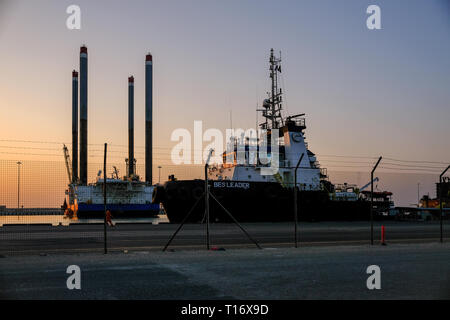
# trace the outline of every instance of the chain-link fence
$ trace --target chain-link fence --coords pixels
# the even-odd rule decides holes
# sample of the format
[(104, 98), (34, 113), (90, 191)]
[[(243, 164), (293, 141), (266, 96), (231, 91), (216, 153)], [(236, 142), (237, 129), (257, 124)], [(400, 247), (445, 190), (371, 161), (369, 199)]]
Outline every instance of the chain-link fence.
[[(89, 220), (71, 219), (64, 215), (64, 202), (67, 197), (69, 177), (65, 160), (24, 160), (0, 160), (0, 254), (43, 254), (65, 252), (103, 251), (105, 239), (103, 217)], [(107, 246), (111, 251), (136, 250), (161, 250), (179, 226), (179, 222), (171, 225), (168, 218), (162, 211), (159, 216), (137, 219), (113, 219), (114, 226), (107, 226)], [(358, 243), (366, 243), (370, 238), (368, 221), (353, 221), (335, 222), (331, 221), (313, 222), (305, 221), (300, 197), (298, 235), (299, 243), (307, 244)], [(386, 172), (379, 172), (379, 181), (374, 186), (376, 191), (393, 191), (393, 199), (398, 207), (416, 207), (423, 194), (429, 193), (430, 202), (436, 198), (435, 190), (436, 176), (432, 174), (410, 174)], [(398, 241), (436, 241), (439, 237), (439, 223), (436, 219), (437, 211), (430, 211), (428, 220), (426, 213), (408, 221), (375, 221), (375, 241), (381, 241), (381, 225), (385, 226), (387, 239)], [(294, 221), (282, 222), (244, 222), (237, 220), (242, 226), (262, 247), (275, 246), (292, 246), (294, 241)], [(254, 245), (238, 226), (232, 223), (211, 223), (209, 231), (211, 247), (242, 247)], [(177, 180), (204, 179), (204, 167), (200, 165), (189, 165), (155, 164), (153, 168), (153, 183), (165, 183), (172, 174)], [(204, 223), (186, 224), (171, 244), (170, 248), (204, 248), (206, 243), (206, 227)], [(370, 178), (369, 172), (332, 171), (328, 170), (329, 179), (334, 183), (349, 187), (353, 185), (360, 186), (366, 185)], [(123, 179), (127, 170), (125, 162), (115, 157), (107, 158), (107, 177)], [(103, 178), (103, 164), (97, 157), (88, 163), (88, 181), (93, 184), (99, 177)], [(143, 179), (145, 169), (143, 163), (137, 163), (136, 174)], [(448, 237), (448, 221), (444, 220), (444, 238)], [(239, 217), (238, 207), (230, 212)], [(212, 206), (210, 210), (221, 210), (216, 206)]]

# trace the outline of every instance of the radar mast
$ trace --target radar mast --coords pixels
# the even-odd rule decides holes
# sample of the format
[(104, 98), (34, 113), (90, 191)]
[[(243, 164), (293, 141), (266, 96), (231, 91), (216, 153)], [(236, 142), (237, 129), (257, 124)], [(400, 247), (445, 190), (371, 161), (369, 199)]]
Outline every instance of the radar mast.
[(282, 106), (282, 89), (278, 87), (278, 74), (281, 73), (281, 51), (279, 57), (275, 57), (273, 47), (270, 54), (270, 65), (271, 91), (267, 93), (269, 97), (263, 101), (263, 109), (257, 109), (257, 111), (260, 111), (265, 119), (265, 122), (259, 125), (263, 129), (278, 129), (284, 125), (284, 121), (281, 114)]

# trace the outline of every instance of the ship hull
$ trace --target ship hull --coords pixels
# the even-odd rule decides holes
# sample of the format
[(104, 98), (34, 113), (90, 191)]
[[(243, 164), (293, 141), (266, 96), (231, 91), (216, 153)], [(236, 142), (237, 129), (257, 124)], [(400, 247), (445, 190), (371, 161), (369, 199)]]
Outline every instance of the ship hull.
[[(294, 192), (292, 188), (286, 188), (278, 183), (235, 181), (210, 181), (210, 190), (212, 195), (209, 202), (211, 222), (229, 222), (233, 220), (226, 211), (228, 211), (238, 222), (269, 222), (294, 221)], [(324, 191), (298, 191), (298, 219), (305, 221), (347, 221), (368, 220), (370, 216), (370, 203), (366, 201), (344, 201), (330, 200), (328, 193)], [(169, 221), (173, 223), (180, 223), (190, 213), (189, 217), (186, 221), (192, 223), (200, 222), (204, 219), (205, 207), (204, 193), (205, 185), (204, 180), (189, 180), (185, 181), (168, 181), (160, 192), (164, 194), (157, 201), (162, 203), (167, 214)]]
[[(156, 217), (160, 212), (160, 204), (152, 204), (152, 195), (154, 187), (138, 181), (128, 181), (116, 179), (108, 179), (106, 198), (106, 209), (110, 211), (113, 218), (141, 218)], [(70, 185), (67, 193), (69, 205), (65, 211), (69, 217), (75, 216), (80, 219), (104, 218), (105, 214), (103, 181), (101, 180), (95, 184), (85, 185)]]
[[(107, 204), (107, 210), (110, 210), (113, 219), (118, 218), (143, 218), (156, 217), (159, 213), (159, 204)], [(105, 214), (103, 204), (88, 204), (80, 203), (76, 212), (78, 219), (82, 219), (103, 218)]]

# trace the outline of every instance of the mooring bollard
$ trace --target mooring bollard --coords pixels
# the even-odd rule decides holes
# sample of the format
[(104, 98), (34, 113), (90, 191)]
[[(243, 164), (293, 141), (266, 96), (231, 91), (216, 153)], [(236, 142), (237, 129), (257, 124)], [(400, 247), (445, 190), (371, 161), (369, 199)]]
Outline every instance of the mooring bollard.
[(385, 227), (383, 226), (381, 226), (381, 245), (386, 245), (385, 238)]

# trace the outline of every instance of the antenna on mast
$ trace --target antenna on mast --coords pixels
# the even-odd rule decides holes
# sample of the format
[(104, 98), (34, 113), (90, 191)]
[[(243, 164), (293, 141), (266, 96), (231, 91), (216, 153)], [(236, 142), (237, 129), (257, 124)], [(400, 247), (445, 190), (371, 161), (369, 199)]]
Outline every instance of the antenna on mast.
[[(263, 101), (263, 109), (257, 110), (262, 112), (263, 117), (267, 120), (260, 126), (264, 129), (275, 129), (279, 128), (284, 125), (284, 120), (281, 115), (282, 105), (282, 91), (278, 84), (278, 74), (281, 73), (281, 51), (278, 59), (274, 54), (273, 47), (270, 52), (270, 57), (269, 61), (270, 65), (269, 70), (270, 70), (271, 86), (271, 92), (268, 92), (269, 97)], [(268, 122), (270, 119), (270, 128)]]

